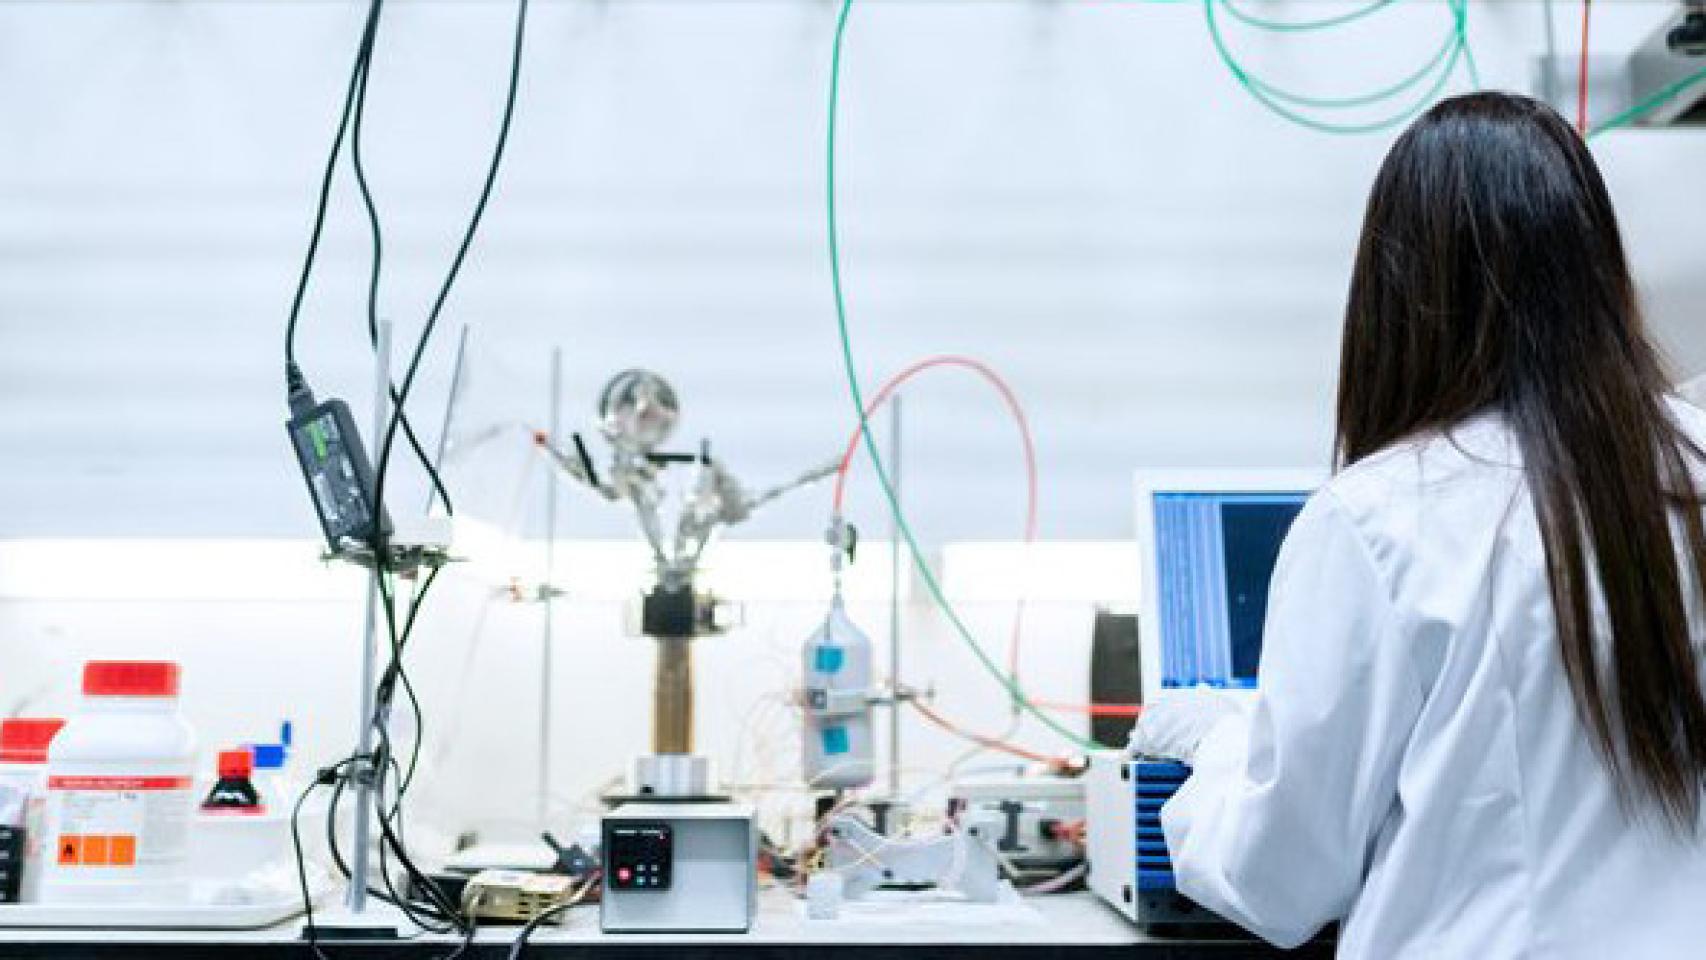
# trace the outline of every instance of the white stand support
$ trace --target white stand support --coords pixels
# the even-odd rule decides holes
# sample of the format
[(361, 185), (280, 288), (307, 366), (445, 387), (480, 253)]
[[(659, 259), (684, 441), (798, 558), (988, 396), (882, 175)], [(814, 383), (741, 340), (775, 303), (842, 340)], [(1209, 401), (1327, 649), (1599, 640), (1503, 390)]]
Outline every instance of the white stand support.
[[(550, 477), (546, 477), (544, 571), (539, 597), (542, 606), (538, 749), (537, 767), (538, 773), (536, 818), (538, 831), (551, 829), (550, 815), (553, 784), (552, 769), (553, 744), (551, 735), (553, 710), (554, 608), (557, 591), (555, 583), (555, 553), (558, 525), (558, 484)], [(561, 420), (563, 364), (562, 348), (558, 347), (552, 350), (550, 372), (550, 410), (547, 418), (550, 442), (554, 445), (561, 443)]]
[(828, 866), (844, 879), (843, 895), (850, 899), (863, 898), (890, 884), (918, 888), (930, 887), (957, 894), (972, 903), (997, 903), (1012, 896), (1012, 886), (1002, 879), (993, 846), (1001, 828), (1000, 817), (981, 810), (967, 815), (960, 827), (951, 833), (915, 839), (887, 837), (851, 814), (840, 814), (828, 823)]
[[(368, 903), (368, 883), (371, 872), (370, 844), (372, 831), (373, 799), (376, 771), (373, 763), (374, 717), (376, 706), (376, 648), (380, 595), (380, 558), (374, 556), (369, 577), (361, 652), (360, 687), (356, 757), (347, 773), (353, 788), (355, 811), (350, 881), (343, 909), (315, 918), (312, 936), (317, 939), (395, 939), (398, 935), (398, 916), (371, 909)], [(384, 436), (390, 414), (390, 364), (392, 327), (388, 320), (377, 321), (373, 440), (378, 441)], [(310, 935), (305, 925), (304, 939)]]
[(898, 802), (901, 798), (901, 717), (903, 702), (901, 690), (901, 647), (902, 619), (901, 584), (903, 557), (898, 514), (902, 498), (903, 397), (897, 393), (890, 400), (890, 437), (889, 472), (896, 503), (890, 517), (889, 532), (890, 543), (889, 682), (891, 689), (887, 784), (889, 799)]
[[(414, 928), (400, 910), (388, 903), (365, 903), (358, 911), (346, 905), (315, 913), (313, 939), (320, 942), (393, 940), (400, 938), (400, 930)], [(301, 939), (309, 939), (306, 924)]]

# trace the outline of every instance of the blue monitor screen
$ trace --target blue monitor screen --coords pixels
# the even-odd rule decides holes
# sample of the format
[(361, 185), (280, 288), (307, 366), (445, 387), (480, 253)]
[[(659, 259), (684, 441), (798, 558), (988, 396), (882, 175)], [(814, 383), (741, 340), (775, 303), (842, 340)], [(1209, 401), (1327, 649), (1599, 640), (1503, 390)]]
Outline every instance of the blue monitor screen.
[(1254, 687), (1260, 658), (1269, 584), (1282, 542), (1309, 495), (1301, 492), (1247, 493), (1168, 492), (1155, 494), (1154, 507), (1160, 648), (1163, 687), (1217, 686)]

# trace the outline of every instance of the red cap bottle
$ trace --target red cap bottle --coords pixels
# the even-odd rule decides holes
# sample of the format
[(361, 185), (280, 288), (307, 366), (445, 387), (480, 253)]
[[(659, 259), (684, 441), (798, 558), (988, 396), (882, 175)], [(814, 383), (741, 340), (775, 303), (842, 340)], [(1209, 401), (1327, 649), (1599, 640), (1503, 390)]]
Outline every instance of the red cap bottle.
[(218, 776), (222, 779), (248, 779), (253, 773), (253, 755), (250, 749), (223, 751), (218, 754), (217, 766)]
[(46, 763), (48, 747), (54, 737), (65, 724), (65, 720), (57, 718), (10, 718), (0, 722), (0, 762), (33, 763)]
[(253, 752), (248, 748), (219, 752), (217, 759), (218, 781), (202, 804), (203, 811), (209, 813), (255, 814), (263, 812), (262, 801), (250, 779), (253, 771)]
[(85, 666), (83, 680), (83, 693), (88, 696), (175, 697), (179, 694), (180, 669), (178, 663), (166, 661), (89, 661)]

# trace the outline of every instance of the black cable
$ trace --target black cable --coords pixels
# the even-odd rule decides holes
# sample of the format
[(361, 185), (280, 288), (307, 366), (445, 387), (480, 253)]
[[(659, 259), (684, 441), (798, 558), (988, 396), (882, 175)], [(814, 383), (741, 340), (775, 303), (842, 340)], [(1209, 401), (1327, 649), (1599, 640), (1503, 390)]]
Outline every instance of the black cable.
[(375, 724), (388, 719), (389, 711), (396, 687), (400, 683), (412, 712), (416, 735), (412, 744), (407, 771), (401, 774), (397, 800), (390, 813), (394, 817), (398, 816), (402, 799), (412, 784), (417, 771), (424, 737), (424, 712), (404, 665), (405, 651), (413, 632), (419, 612), (442, 567), (431, 570), (413, 598), (399, 638), (395, 642), (392, 652), (392, 657), (380, 682), (376, 702), (384, 711), (383, 715), (376, 709)]
[[(389, 848), (390, 854), (403, 869), (411, 885), (411, 891), (417, 890), (426, 896), (428, 907), (438, 915), (434, 919), (459, 931), (464, 929), (464, 922), (457, 904), (452, 903), (435, 881), (416, 865), (395, 833), (391, 819), (386, 816), (384, 781), (389, 765), (380, 765), (373, 797), (374, 812), (377, 816), (382, 850)], [(401, 897), (392, 887), (387, 873), (383, 878), (390, 894), (413, 920), (418, 921), (409, 907), (404, 907), (402, 901), (413, 899)], [(387, 736), (381, 749), (389, 757), (390, 748)], [(435, 929), (434, 932), (449, 932), (449, 929)], [(432, 925), (420, 924), (432, 930)]]
[[(373, 49), (375, 45), (383, 0), (371, 1), (334, 140), (326, 161), (308, 246), (286, 326), (285, 353), (287, 387), (294, 389), (301, 377), (296, 358), (295, 344), (300, 315), (322, 238), (338, 161), (346, 136), (350, 138), (358, 184), (369, 209), (370, 219), (375, 217), (359, 154), (362, 124)], [(444, 505), (447, 515), (453, 515), (454, 510), (445, 486), (410, 421), (405, 417), (401, 424), (409, 446), (427, 474), (434, 493)], [(377, 347), (376, 301), (380, 258), (377, 219), (372, 220), (375, 248), (369, 294), (370, 340)], [(396, 385), (387, 384), (393, 402), (399, 397)]]
[[(381, 739), (376, 756), (372, 815), (376, 817), (380, 831), (379, 841), (381, 877), (386, 892), (379, 897), (401, 908), (412, 922), (426, 929), (441, 933), (462, 929), (463, 925), (456, 905), (452, 904), (433, 880), (415, 864), (394, 828), (394, 817), (401, 804), (397, 802), (387, 811), (387, 774), (397, 772), (397, 766), (387, 730), (381, 727), (376, 729)], [(403, 869), (413, 890), (425, 896), (425, 902), (399, 893), (391, 881), (388, 861), (393, 857)]]
[[(366, 311), (369, 340), (376, 351), (379, 345), (378, 328), (378, 306), (383, 260), (383, 233), (380, 217), (367, 175), (362, 149), (365, 114), (373, 51), (376, 44), (383, 0), (373, 0), (370, 14), (372, 26), (364, 57), (358, 63), (358, 82), (349, 137), (351, 166), (368, 221), (371, 247), (369, 279), (366, 300)], [(433, 461), (415, 431), (411, 421), (403, 414), (401, 426), (409, 447), (426, 472), (434, 495), (443, 503), (447, 515), (454, 515), (454, 507)], [(401, 398), (397, 385), (387, 382), (387, 391), (395, 409), (401, 412)]]
[(461, 960), (472, 947), (478, 931), (477, 914), (472, 908), (464, 912), (467, 920), (467, 929), (460, 945), (452, 952), (442, 959), (444, 960)]
[(352, 872), (342, 855), (337, 835), (337, 811), (347, 783), (346, 779), (340, 778), (333, 786), (332, 793), (328, 801), (327, 832), (326, 838), (328, 849), (334, 865), (340, 875), (347, 880), (351, 878)]
[[(386, 894), (380, 898), (395, 905), (417, 926), (426, 931), (439, 934), (465, 931), (465, 923), (459, 913), (448, 912), (444, 905), (448, 901), (442, 895), (421, 900), (419, 894), (434, 892), (422, 886), (431, 879), (425, 880), (405, 867), (406, 887), (400, 892), (391, 876), (390, 862), (402, 847), (381, 839), (378, 848), (379, 877)], [(383, 815), (383, 794), (375, 797), (375, 812)]]
[[(411, 602), (409, 611), (404, 621), (401, 637), (394, 659), (396, 681), (400, 683), (411, 709), (416, 732), (409, 763), (403, 776), (399, 795), (405, 794), (413, 781), (417, 770), (424, 736), (424, 714), (418, 697), (404, 667), (402, 657), (413, 632), (418, 614), (442, 567), (437, 567), (430, 571)], [(387, 702), (392, 694), (388, 684), (382, 681)]]
[[(368, 58), (361, 66), (350, 140), (351, 166), (368, 223), (371, 248), (369, 278), (366, 295), (366, 317), (370, 339), (376, 343), (378, 326), (377, 320), (383, 258), (383, 230), (375, 199), (368, 180), (362, 151), (365, 111), (371, 68), (371, 48)], [(373, 0), (376, 22), (384, 0)]]
[[(414, 778), (424, 737), (424, 713), (401, 658), (411, 635), (419, 609), (437, 574), (437, 568), (430, 575), (412, 601), (396, 653), (395, 678), (399, 682), (412, 711), (416, 732), (407, 769), (399, 768), (395, 756), (388, 756), (388, 769), (396, 781), (395, 793), (388, 806), (383, 801), (383, 780), (377, 798), (380, 802), (379, 817), (389, 819), (395, 835), (395, 845), (400, 850), (406, 849), (404, 810), (403, 801)], [(411, 875), (411, 880), (431, 894), (439, 893), (436, 881)], [(382, 842), (380, 846), (382, 875), (389, 877), (386, 853), (393, 844)], [(449, 907), (448, 897), (437, 897), (437, 906)], [(387, 728), (383, 733), (386, 751), (390, 750), (389, 732)], [(440, 917), (447, 923), (455, 923), (456, 913)], [(466, 917), (467, 923), (472, 924), (474, 918)]]
[[(407, 684), (402, 664), (405, 646), (413, 630), (420, 607), (439, 571), (435, 568), (411, 602), (408, 617), (400, 633), (396, 619), (396, 596), (388, 580), (381, 575), (379, 582), (387, 624), (387, 631), (392, 643), (391, 658), (378, 690), (375, 713), (371, 720), (379, 740), (375, 777), (374, 808), (379, 821), (382, 857), (386, 851), (402, 866), (412, 885), (426, 895), (430, 905), (442, 921), (460, 929), (463, 925), (458, 906), (450, 902), (434, 880), (416, 866), (394, 827), (401, 805), (401, 792), (388, 812), (385, 802), (386, 774), (393, 771), (395, 762), (387, 723), (393, 695), (400, 676), (412, 696), (412, 685)], [(391, 886), (387, 871), (383, 876), (392, 899), (403, 900)], [(408, 908), (399, 903), (412, 920), (419, 921)]]
[(406, 671), (399, 667), (399, 676), (403, 692), (410, 707), (416, 735), (410, 746), (410, 757), (400, 782), (398, 797), (400, 802), (402, 797), (407, 794), (414, 781), (418, 768), (424, 741), (424, 712), (419, 699)]
[[(414, 886), (427, 896), (426, 911), (434, 911), (472, 938), (472, 926), (432, 879), (415, 865), (395, 828), (401, 823), (401, 805), (419, 759), (419, 734), (407, 776), (396, 776), (397, 794), (387, 810), (386, 778), (395, 763), (387, 723), (397, 685), (401, 684), (419, 719), (420, 705), (403, 665), (404, 648), (436, 569), (416, 595), (401, 630), (398, 623), (397, 598), (389, 577), (393, 575), (390, 539), (382, 524), (377, 524), (370, 545), (392, 654), (376, 699), (374, 716), (367, 718), (379, 740), (375, 754), (357, 759), (368, 767), (361, 775), (374, 777), (373, 805), (380, 829), (382, 880), (391, 888), (388, 859), (394, 857)], [(510, 74), (501, 124), (481, 192), (450, 267), (415, 344), (401, 387), (387, 383), (393, 407), (384, 433), (374, 487), (374, 514), (382, 517), (387, 472), (398, 429), (404, 430), (449, 512), (450, 501), (429, 458), (414, 437), (406, 415), (406, 405), (429, 341), (466, 258), (492, 194), (513, 121), (524, 45), (528, 0), (518, 0)], [(363, 40), (323, 191), (328, 195), (332, 171), (347, 128), (353, 124), (351, 154), (368, 219), (373, 248), (367, 307), (370, 338), (378, 340), (377, 301), (383, 261), (382, 227), (360, 156), (361, 128), (373, 49), (383, 0), (372, 0)], [(337, 846), (335, 815), (349, 778), (338, 780), (329, 808), (328, 839), (334, 861), (346, 876), (350, 873)], [(301, 290), (287, 329), (287, 373), (299, 378), (294, 361), (294, 338)], [(423, 928), (415, 906), (390, 888), (388, 898)], [(308, 265), (301, 285), (304, 290), (324, 220), (323, 204), (317, 216)]]
[[(413, 923), (425, 930), (442, 933), (450, 932), (458, 927), (453, 919), (441, 915), (436, 906), (420, 903), (399, 894), (389, 880), (389, 873), (382, 868), (381, 873), (385, 888), (368, 885), (367, 894), (374, 899), (395, 906)], [(344, 856), (336, 830), (337, 813), (349, 780), (345, 777), (335, 781), (333, 795), (329, 798), (326, 839), (331, 858), (340, 875), (346, 880), (353, 880), (352, 870)], [(382, 842), (380, 848), (382, 865), (386, 848)]]
[[(352, 870), (344, 856), (336, 830), (336, 817), (346, 786), (347, 780), (339, 780), (334, 786), (334, 791), (328, 803), (327, 843), (331, 858), (341, 877), (347, 881), (353, 880)], [(403, 902), (403, 898), (394, 895), (395, 891), (389, 893), (384, 889), (368, 884), (367, 893), (372, 898), (396, 907), (425, 930), (430, 925), (417, 922), (415, 915), (410, 913), (411, 909), (418, 909), (421, 905)]]
[[(405, 405), (430, 337), (472, 244), (494, 188), (514, 117), (525, 36), (528, 0), (518, 0), (509, 82), (502, 120), (482, 190), (450, 268), (414, 348), (402, 388), (393, 390), (393, 411), (385, 433), (375, 485), (376, 512), (382, 512), (386, 474), (398, 427), (407, 427)], [(363, 64), (354, 114), (355, 128), (352, 139), (352, 157), (368, 214), (374, 247), (373, 270), (370, 279), (368, 304), (370, 335), (377, 336), (377, 292), (382, 251), (381, 227), (360, 157), (361, 124), (363, 120), (368, 66)], [(395, 597), (385, 590), (381, 579), (388, 625), (393, 645), (393, 660), (385, 686), (382, 709), (389, 710), (392, 686), (401, 670), (401, 650), (395, 620)], [(390, 558), (383, 531), (376, 531), (374, 555), (383, 572)], [(404, 633), (411, 629), (421, 596), (417, 596)], [(417, 710), (418, 702), (404, 673), (404, 684)], [(418, 737), (408, 779), (412, 780), (418, 753)], [(449, 507), (448, 495), (440, 495)], [(435, 487), (440, 482), (434, 472)]]
[[(410, 921), (423, 929), (445, 934), (461, 927), (461, 918), (434, 882), (416, 867), (402, 847), (401, 839), (382, 822), (380, 842), (380, 874), (384, 889), (368, 888), (369, 896), (398, 908)], [(377, 770), (375, 789), (375, 811), (382, 821), (388, 816), (397, 817), (401, 811), (400, 797), (392, 799), (389, 814), (386, 809), (386, 773), (390, 771), (401, 783), (402, 775), (392, 754), (388, 728), (382, 722), (388, 711), (390, 686), (400, 669), (398, 658), (412, 631), (419, 605), (431, 583), (431, 576), (411, 605), (411, 615), (400, 636), (388, 627), (388, 633), (395, 637), (392, 662), (388, 665), (386, 680), (381, 683), (375, 713), (370, 719), (380, 742), (369, 763)], [(347, 777), (337, 781), (328, 806), (327, 843), (335, 866), (346, 879), (352, 879), (352, 870), (343, 856), (336, 830), (337, 813), (348, 784)], [(398, 892), (391, 881), (388, 859), (395, 856), (414, 885), (428, 895), (432, 902), (422, 903)], [(387, 589), (382, 589), (389, 621), (394, 615), (393, 594)]]
[[(383, 809), (376, 801), (375, 812), (379, 814), (379, 823), (382, 843), (389, 847), (391, 855), (403, 869), (410, 883), (410, 893), (426, 894), (426, 905), (438, 914), (434, 919), (450, 928), (433, 931), (442, 933), (454, 929), (460, 931), (465, 929), (466, 920), (462, 917), (458, 905), (451, 902), (437, 882), (418, 867), (393, 832), (391, 822), (383, 816)], [(406, 898), (399, 896), (393, 888), (389, 893), (401, 903), (405, 900), (414, 901), (414, 896)], [(430, 925), (422, 925), (432, 929)]]
[(361, 77), (370, 54), (377, 22), (378, 4), (376, 0), (370, 7), (348, 84), (337, 130), (324, 167), (308, 245), (286, 325), (284, 351), (287, 368), (295, 367), (295, 340), (299, 317), (317, 255), (322, 236), (338, 159), (353, 112)]
[(507, 960), (520, 960), (526, 948), (528, 940), (547, 919), (565, 912), (575, 904), (559, 904), (542, 911), (523, 926), (512, 944), (507, 956)]
[(577, 890), (570, 900), (542, 910), (524, 924), (518, 933), (507, 955), (507, 960), (520, 960), (532, 935), (545, 923), (579, 905), (584, 899), (592, 884), (599, 882), (598, 873), (590, 874), (583, 887)]
[(316, 927), (313, 912), (313, 896), (308, 883), (305, 858), (300, 833), (300, 814), (306, 801), (319, 784), (315, 782), (308, 785), (301, 793), (292, 810), (290, 824), (297, 876), (305, 915), (305, 934), (309, 948), (318, 959), (329, 960), (318, 945)]
[[(393, 410), (383, 438), (375, 484), (375, 513), (382, 515), (389, 460), (398, 430), (405, 418), (406, 403), (434, 328), (468, 254), (493, 191), (512, 124), (518, 88), (529, 0), (519, 0), (508, 89), (501, 124), (481, 193), (451, 265), (415, 345), (401, 387), (393, 393)], [(406, 678), (402, 665), (403, 641), (419, 608), (419, 594), (411, 610), (409, 623), (400, 637), (397, 622), (396, 597), (387, 580), (391, 556), (384, 529), (377, 528), (372, 545), (388, 632), (392, 647), (392, 658), (373, 721), (380, 736), (382, 757), (389, 754), (390, 740), (385, 725), (396, 683)], [(455, 905), (449, 904), (435, 883), (415, 866), (393, 828), (393, 818), (383, 806), (385, 765), (381, 762), (375, 775), (382, 789), (375, 792), (381, 839), (411, 879), (440, 910), (462, 924)], [(374, 207), (368, 206), (376, 246), (373, 282), (376, 286), (379, 252), (378, 221)], [(365, 200), (372, 201), (363, 174), (357, 178), (363, 187)], [(370, 288), (370, 320), (374, 308)], [(404, 683), (411, 697), (413, 685)], [(362, 116), (358, 98), (357, 121)], [(371, 324), (376, 333), (376, 319)]]
[[(401, 905), (411, 898), (399, 893), (392, 879), (388, 844), (382, 842), (377, 845), (378, 880), (385, 893), (385, 899), (399, 907), (411, 921), (424, 930), (436, 933), (446, 932), (436, 917), (428, 917), (429, 922), (425, 922), (415, 913), (415, 906), (412, 902), (406, 907)], [(376, 807), (382, 810), (384, 805), (384, 795), (381, 788), (375, 792)]]
[(305, 856), (300, 833), (300, 818), (303, 806), (315, 790), (325, 785), (328, 779), (336, 778), (340, 769), (353, 761), (347, 758), (323, 770), (301, 792), (292, 810), (290, 825), (297, 877), (303, 902), (306, 925), (305, 929), (308, 945), (316, 957), (327, 960), (317, 941), (317, 932), (313, 912), (313, 898), (307, 879)]
[(470, 249), (492, 195), (505, 151), (515, 111), (523, 56), (529, 0), (518, 0), (508, 84), (500, 126), (481, 191), (452, 262), (426, 319), (411, 356), (379, 453), (376, 486), (376, 504), (383, 504), (384, 485), (390, 457), (406, 399), (412, 390), (426, 348)]

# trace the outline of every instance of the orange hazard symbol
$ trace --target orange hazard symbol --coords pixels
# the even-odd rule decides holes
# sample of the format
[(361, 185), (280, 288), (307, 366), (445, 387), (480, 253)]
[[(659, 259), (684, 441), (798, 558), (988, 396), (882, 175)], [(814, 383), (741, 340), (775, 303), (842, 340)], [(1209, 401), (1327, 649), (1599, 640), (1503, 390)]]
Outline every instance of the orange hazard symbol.
[(132, 835), (61, 835), (57, 845), (57, 863), (62, 866), (134, 866), (136, 861), (136, 837)]

